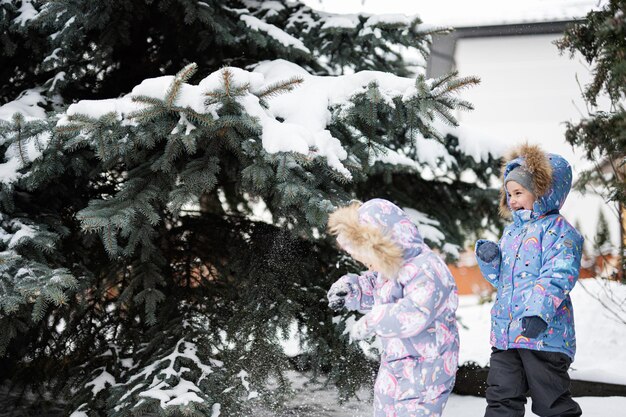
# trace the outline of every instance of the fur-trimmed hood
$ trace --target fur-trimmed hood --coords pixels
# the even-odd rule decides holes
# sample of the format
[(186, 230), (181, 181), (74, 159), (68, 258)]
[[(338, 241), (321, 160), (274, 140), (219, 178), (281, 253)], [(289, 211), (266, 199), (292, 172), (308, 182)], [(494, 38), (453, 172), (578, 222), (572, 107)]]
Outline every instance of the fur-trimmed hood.
[[(571, 188), (572, 178), (572, 171), (568, 162), (560, 155), (544, 153), (539, 146), (526, 144), (514, 149), (504, 161), (502, 169), (502, 180), (506, 177), (509, 172), (518, 166), (522, 166), (532, 174), (534, 191), (537, 199), (533, 205), (533, 216), (540, 216), (552, 210), (561, 208)], [(500, 193), (500, 214), (506, 218), (511, 218), (511, 210), (509, 206), (505, 185), (504, 183)]]
[(424, 247), (423, 239), (416, 226), (404, 212), (394, 204), (384, 199), (373, 199), (363, 203), (354, 203), (346, 207), (340, 208), (335, 211), (329, 216), (328, 227), (331, 234), (335, 235), (340, 246), (356, 259), (362, 262), (370, 260), (377, 267), (384, 277), (394, 279), (402, 265), (405, 261), (420, 254)]

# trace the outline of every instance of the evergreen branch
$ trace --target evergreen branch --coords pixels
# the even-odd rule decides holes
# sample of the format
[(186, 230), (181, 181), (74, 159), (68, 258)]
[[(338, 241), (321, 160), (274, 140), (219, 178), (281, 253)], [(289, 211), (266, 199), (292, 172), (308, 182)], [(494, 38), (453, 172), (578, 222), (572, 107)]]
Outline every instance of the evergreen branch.
[(17, 111), (12, 117), (14, 125), (14, 129), (16, 130), (16, 136), (17, 136), (16, 140), (21, 161), (23, 166), (27, 165), (29, 161), (25, 154), (23, 147), (22, 140), (22, 130), (23, 126), (24, 118), (22, 114)]
[(81, 124), (85, 126), (95, 126), (98, 122), (98, 120), (103, 118), (109, 115), (116, 116), (116, 112), (111, 112), (102, 116), (98, 119), (92, 117), (88, 115), (80, 113), (73, 114), (66, 117), (69, 122), (73, 122), (77, 124)]
[(456, 104), (456, 108), (459, 110), (474, 110), (474, 107), (472, 103), (468, 101), (464, 100), (459, 100), (454, 104)]
[(296, 87), (302, 84), (305, 80), (301, 77), (295, 76), (285, 81), (280, 81), (269, 85), (259, 92), (254, 94), (258, 97), (263, 99), (273, 97), (279, 95), (283, 93), (292, 91)]
[(444, 120), (444, 122), (451, 126), (458, 126), (458, 123), (455, 116), (451, 113), (449, 109), (441, 105), (441, 103), (436, 103), (435, 106), (435, 110), (440, 117)]
[(78, 132), (80, 132), (83, 128), (84, 127), (77, 124), (67, 124), (69, 125), (64, 125), (55, 127), (55, 133), (56, 133), (61, 136), (69, 136), (74, 135)]
[(143, 95), (133, 95), (131, 98), (132, 101), (135, 102), (146, 104), (153, 106), (161, 106), (165, 107), (166, 105), (165, 101), (161, 99), (149, 96)]
[(152, 121), (157, 120), (163, 117), (168, 113), (165, 107), (161, 106), (154, 106), (136, 111), (129, 113), (128, 118), (131, 119), (136, 119), (142, 122), (148, 122)]
[(469, 77), (455, 78), (447, 82), (444, 88), (435, 95), (436, 98), (444, 94), (454, 92), (458, 92), (468, 87), (476, 85), (480, 83), (480, 78), (473, 76), (467, 76)]
[(139, 94), (131, 96), (131, 100), (136, 103), (140, 103), (147, 104), (151, 106), (161, 106), (165, 107), (166, 105), (165, 100), (158, 98), (150, 96), (147, 96), (143, 94)]
[(191, 135), (185, 135), (180, 138), (181, 143), (182, 143), (187, 154), (192, 155), (196, 153), (197, 151), (197, 141), (195, 136)]
[(166, 93), (165, 104), (167, 108), (172, 108), (180, 92), (182, 84), (189, 80), (193, 74), (197, 71), (197, 63), (190, 63), (177, 73), (169, 87)]
[(45, 314), (48, 304), (46, 299), (42, 296), (38, 296), (34, 301), (31, 316), (32, 322), (38, 322), (42, 320)]
[(224, 89), (225, 94), (229, 97), (231, 96), (231, 89), (232, 75), (231, 71), (227, 68), (223, 68), (225, 69), (222, 69), (222, 74)]
[(213, 117), (209, 114), (198, 113), (193, 109), (189, 107), (185, 107), (185, 108), (181, 110), (185, 113), (190, 121), (200, 124), (205, 127), (210, 127), (214, 122)]
[(239, 97), (240, 96), (244, 96), (247, 91), (248, 91), (250, 87), (250, 83), (246, 83), (242, 85), (233, 89), (231, 89), (231, 96)]
[(174, 137), (169, 139), (166, 143), (165, 148), (162, 154), (150, 167), (155, 171), (162, 171), (167, 173), (171, 172), (174, 168), (174, 163), (176, 159), (182, 155), (184, 148), (181, 142), (178, 137)]
[(104, 244), (104, 246), (109, 257), (114, 258), (118, 253), (118, 244), (117, 239), (113, 230), (113, 227), (109, 221), (100, 231), (101, 240)]
[(249, 128), (253, 127), (252, 131), (258, 131), (258, 128), (254, 128), (254, 127), (251, 123), (249, 118), (244, 116), (228, 115), (224, 115), (215, 121), (213, 125), (211, 130), (217, 133), (217, 137), (224, 137), (225, 133), (224, 129), (228, 129), (233, 128), (242, 127), (247, 130), (252, 130)]
[(219, 102), (222, 98), (226, 96), (223, 92), (219, 90), (214, 90), (216, 91), (209, 91), (204, 93), (204, 94), (212, 99), (211, 104), (213, 104)]
[(458, 71), (452, 71), (439, 77), (433, 80), (432, 81), (430, 87), (431, 91), (433, 91), (443, 85), (454, 79), (458, 74)]

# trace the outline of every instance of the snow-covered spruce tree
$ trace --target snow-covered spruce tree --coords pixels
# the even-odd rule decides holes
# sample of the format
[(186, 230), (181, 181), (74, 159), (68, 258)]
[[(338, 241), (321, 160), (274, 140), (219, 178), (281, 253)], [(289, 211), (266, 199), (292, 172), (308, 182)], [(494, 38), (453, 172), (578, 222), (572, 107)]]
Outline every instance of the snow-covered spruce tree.
[[(585, 151), (589, 160), (596, 161), (593, 168), (581, 174), (577, 187), (583, 190), (592, 185), (610, 200), (617, 203), (617, 216), (624, 216), (621, 212), (626, 202), (626, 171), (624, 165), (624, 159), (626, 155), (626, 110), (624, 105), (626, 96), (626, 67), (623, 60), (626, 55), (626, 0), (610, 0), (602, 10), (590, 12), (583, 21), (574, 25), (565, 32), (564, 37), (556, 43), (562, 51), (579, 52), (592, 67), (593, 77), (592, 82), (584, 88), (584, 97), (590, 108), (590, 115), (577, 123), (567, 123), (566, 139), (573, 145), (581, 146)], [(609, 97), (611, 105), (611, 110), (597, 110), (598, 98), (604, 95)], [(626, 281), (626, 258), (622, 255), (621, 276)], [(620, 253), (625, 254), (623, 225), (620, 237)]]
[[(470, 107), (454, 94), (476, 80), (451, 76), (431, 81), (420, 75), (406, 78), (408, 65), (397, 51), (407, 47), (427, 54), (429, 34), (417, 21), (396, 17), (322, 15), (292, 2), (204, 2), (175, 0), (135, 2), (61, 1), (11, 1), (2, 3), (12, 20), (8, 25), (24, 55), (32, 45), (31, 61), (3, 52), (16, 71), (2, 87), (0, 189), (0, 373), (4, 384), (54, 391), (59, 404), (75, 416), (194, 415), (248, 416), (261, 406), (280, 406), (290, 387), (283, 372), (296, 365), (327, 374), (346, 397), (372, 378), (362, 348), (348, 343), (342, 331), (349, 317), (333, 318), (324, 301), (329, 283), (356, 266), (339, 254), (323, 232), (328, 211), (352, 198), (387, 197), (410, 209), (430, 243), (450, 253), (468, 232), (483, 227), (482, 218), (495, 214), (494, 193), (485, 189), (496, 164), (489, 154), (471, 152), (470, 138), (455, 130), (454, 111)], [(296, 361), (285, 353), (282, 337), (297, 334), (299, 354)], [(34, 415), (44, 407), (37, 401), (26, 410)]]

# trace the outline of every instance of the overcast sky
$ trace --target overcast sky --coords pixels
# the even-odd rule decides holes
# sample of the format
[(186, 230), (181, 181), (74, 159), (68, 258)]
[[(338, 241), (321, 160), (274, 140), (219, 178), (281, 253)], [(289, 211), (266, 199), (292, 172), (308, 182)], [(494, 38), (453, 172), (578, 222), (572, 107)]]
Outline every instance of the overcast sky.
[(336, 13), (370, 13), (374, 14), (387, 13), (397, 13), (409, 15), (418, 15), (426, 24), (450, 26), (470, 26), (483, 24), (517, 23), (521, 22), (561, 20), (584, 17), (589, 10), (597, 8), (599, 4), (607, 4), (606, 0), (519, 0), (513, 1), (505, 0), (359, 0), (303, 0), (304, 3), (315, 9)]

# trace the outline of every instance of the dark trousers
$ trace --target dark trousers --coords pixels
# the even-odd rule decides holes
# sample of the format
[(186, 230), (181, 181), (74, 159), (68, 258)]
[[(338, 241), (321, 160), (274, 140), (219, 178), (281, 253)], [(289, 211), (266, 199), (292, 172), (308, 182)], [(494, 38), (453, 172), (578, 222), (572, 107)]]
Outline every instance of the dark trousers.
[(488, 405), (486, 410), (485, 417), (523, 417), (525, 412), (526, 395), (529, 391), (532, 399), (532, 411), (540, 417), (577, 417), (583, 415), (580, 407), (572, 398), (570, 391), (570, 379), (567, 371), (571, 363), (570, 357), (562, 353), (519, 349), (500, 350), (493, 347), (490, 362), (490, 368), (487, 380), (486, 398)]

